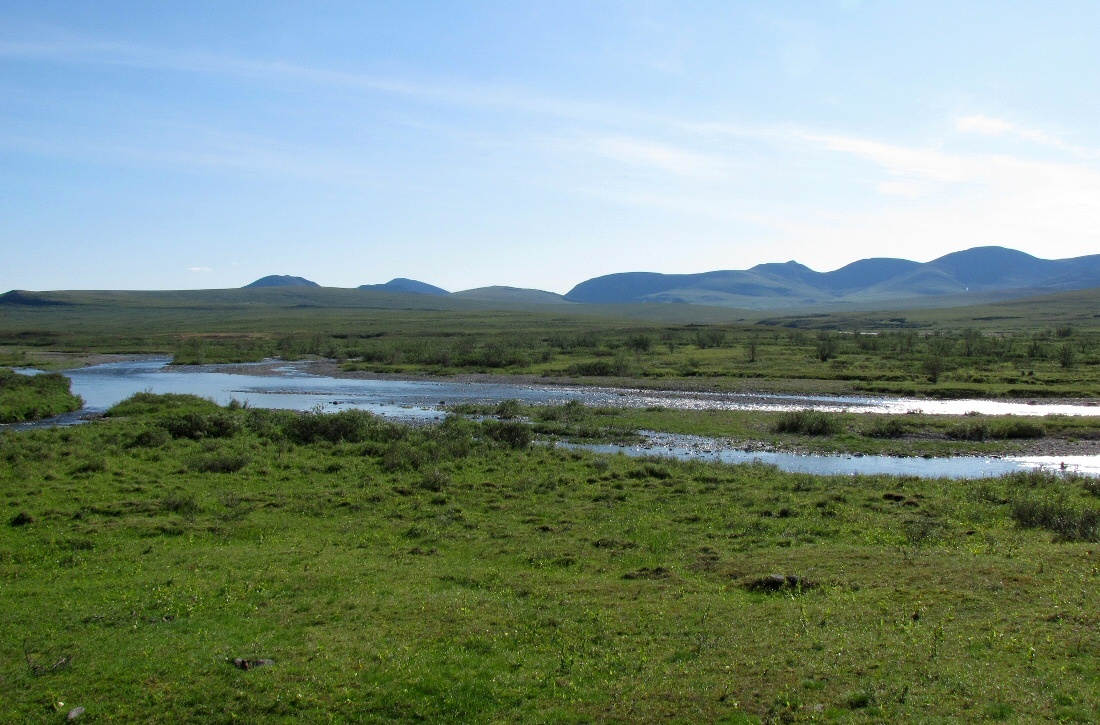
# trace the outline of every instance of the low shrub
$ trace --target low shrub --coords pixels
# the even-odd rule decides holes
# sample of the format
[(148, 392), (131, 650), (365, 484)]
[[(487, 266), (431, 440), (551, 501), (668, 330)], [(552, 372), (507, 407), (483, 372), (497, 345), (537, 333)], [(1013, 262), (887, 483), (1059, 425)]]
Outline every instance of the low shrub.
[(799, 410), (783, 414), (776, 422), (773, 427), (773, 432), (778, 433), (796, 434), (816, 436), (834, 435), (843, 431), (843, 426), (839, 418), (834, 415), (820, 411), (812, 410)]
[(175, 513), (192, 519), (196, 514), (200, 512), (201, 508), (197, 500), (194, 496), (186, 496), (175, 494), (169, 494), (162, 499), (160, 503), (161, 510), (165, 512)]
[(438, 469), (432, 469), (424, 474), (418, 484), (418, 488), (437, 493), (444, 491), (451, 483), (449, 476)]
[(214, 473), (232, 473), (241, 470), (250, 463), (250, 457), (243, 455), (215, 454), (195, 456), (187, 460), (186, 467), (193, 472)]
[(1045, 436), (1045, 430), (1039, 423), (1023, 420), (1006, 420), (995, 422), (991, 424), (984, 421), (964, 422), (949, 428), (946, 433), (948, 437), (957, 440), (974, 441), (1041, 438)]
[(421, 446), (415, 445), (404, 439), (391, 444), (382, 454), (382, 466), (389, 471), (418, 470), (425, 464), (429, 457)]
[(862, 434), (866, 437), (879, 438), (898, 438), (903, 436), (906, 431), (906, 427), (903, 422), (895, 418), (886, 418), (876, 417), (868, 427), (864, 429)]
[(568, 375), (579, 376), (597, 376), (601, 377), (618, 376), (624, 376), (629, 373), (630, 365), (628, 361), (620, 357), (616, 358), (577, 362), (569, 366), (566, 371)]
[(588, 407), (578, 400), (571, 400), (561, 405), (551, 405), (540, 407), (535, 411), (534, 416), (537, 420), (548, 422), (574, 422), (585, 419), (589, 412)]
[(522, 406), (519, 400), (515, 399), (508, 399), (500, 402), (496, 407), (493, 413), (498, 417), (504, 419), (513, 419), (519, 417), (522, 413)]
[(136, 434), (130, 442), (130, 447), (151, 448), (160, 447), (166, 444), (171, 438), (170, 434), (163, 427), (152, 426), (143, 429)]
[(522, 423), (495, 421), (484, 421), (483, 429), (488, 437), (493, 440), (515, 449), (525, 448), (533, 441), (533, 431), (528, 425)]
[(290, 418), (285, 425), (285, 434), (288, 439), (299, 444), (307, 444), (322, 440), (334, 443), (345, 442), (361, 442), (371, 438), (378, 419), (372, 414), (362, 410), (347, 410), (336, 413), (327, 414), (318, 412), (306, 413)]
[(1041, 528), (1052, 532), (1065, 541), (1096, 541), (1100, 532), (1100, 511), (1089, 508), (1079, 508), (1061, 499), (1045, 499), (1025, 497), (1016, 500), (1012, 505), (1012, 517), (1020, 527), (1030, 529)]
[(186, 409), (205, 412), (217, 410), (218, 406), (213, 401), (190, 394), (157, 394), (149, 392), (139, 392), (111, 407), (105, 414), (109, 417), (144, 415), (155, 413), (175, 412)]
[(75, 475), (89, 473), (100, 473), (108, 470), (108, 465), (105, 458), (101, 457), (94, 457), (85, 460), (79, 463), (72, 469), (71, 473)]
[(1042, 425), (1033, 421), (1021, 420), (1003, 420), (992, 425), (990, 431), (990, 437), (997, 439), (1031, 439), (1044, 437), (1046, 433)]
[(990, 430), (988, 425), (983, 421), (976, 422), (964, 422), (951, 427), (946, 432), (947, 437), (957, 440), (972, 441), (986, 441), (990, 436)]
[(40, 419), (79, 409), (83, 403), (81, 398), (72, 394), (70, 388), (70, 379), (56, 372), (31, 376), (19, 374), (0, 367), (0, 423), (12, 423)]
[(206, 438), (225, 438), (234, 436), (244, 428), (243, 419), (239, 416), (220, 409), (216, 409), (208, 412), (191, 411), (186, 413), (167, 416), (161, 419), (158, 423), (174, 438), (187, 438), (195, 440), (200, 440)]

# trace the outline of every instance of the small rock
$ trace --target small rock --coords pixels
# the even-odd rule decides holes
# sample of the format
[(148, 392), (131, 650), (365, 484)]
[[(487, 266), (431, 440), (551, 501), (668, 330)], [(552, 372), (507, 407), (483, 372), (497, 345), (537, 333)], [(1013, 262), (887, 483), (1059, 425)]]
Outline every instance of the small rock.
[(67, 721), (73, 721), (80, 717), (85, 711), (85, 708), (81, 706), (72, 709), (68, 712), (67, 717)]
[(233, 660), (233, 664), (240, 669), (245, 670), (249, 670), (255, 668), (274, 664), (274, 660), (265, 658), (255, 659), (237, 658)]
[(670, 577), (671, 573), (668, 569), (659, 566), (654, 568), (642, 567), (632, 572), (622, 575), (622, 578), (627, 580), (644, 579), (665, 579)]
[(767, 593), (786, 591), (800, 591), (814, 588), (816, 584), (796, 575), (772, 574), (770, 575), (748, 579), (744, 583), (744, 587), (751, 591)]
[(18, 514), (10, 520), (10, 526), (17, 527), (28, 525), (34, 523), (35, 521), (34, 517), (30, 514), (24, 511)]

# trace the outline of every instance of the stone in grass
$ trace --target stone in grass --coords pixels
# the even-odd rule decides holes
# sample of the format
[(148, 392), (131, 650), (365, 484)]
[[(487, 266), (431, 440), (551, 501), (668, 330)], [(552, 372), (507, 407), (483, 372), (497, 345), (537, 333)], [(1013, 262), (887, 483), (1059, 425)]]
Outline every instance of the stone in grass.
[(274, 664), (275, 660), (265, 658), (255, 659), (235, 658), (232, 663), (241, 670), (249, 670), (255, 668)]
[(85, 708), (81, 706), (72, 709), (68, 712), (66, 720), (73, 721), (80, 717), (85, 711)]
[(670, 571), (663, 567), (642, 567), (634, 571), (623, 574), (622, 578), (626, 580), (647, 579), (664, 579), (670, 577)]
[(22, 511), (10, 520), (10, 525), (14, 527), (26, 526), (35, 522), (35, 520), (33, 516), (25, 511)]
[(765, 593), (805, 591), (816, 587), (816, 583), (796, 575), (786, 574), (771, 574), (771, 575), (749, 578), (743, 581), (743, 587), (749, 591)]

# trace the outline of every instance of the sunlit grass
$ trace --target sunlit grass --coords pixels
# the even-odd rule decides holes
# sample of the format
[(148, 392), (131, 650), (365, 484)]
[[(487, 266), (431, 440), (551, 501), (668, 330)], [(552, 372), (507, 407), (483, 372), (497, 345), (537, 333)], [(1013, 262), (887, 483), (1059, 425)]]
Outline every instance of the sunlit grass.
[[(1093, 521), (1099, 506), (1092, 480), (1033, 473), (976, 482), (884, 477), (814, 477), (758, 465), (738, 466), (595, 455), (528, 444), (484, 424), (454, 420), (435, 428), (408, 429), (357, 413), (334, 418), (223, 408), (185, 397), (141, 396), (110, 420), (76, 428), (0, 434), (0, 618), (0, 720), (14, 722), (62, 719), (69, 707), (85, 706), (88, 719), (143, 721), (307, 720), (550, 721), (909, 721), (939, 719), (1092, 720), (1100, 716), (1095, 600), (1100, 592)], [(770, 591), (756, 583), (772, 574), (799, 583)], [(274, 661), (247, 671), (232, 664), (236, 658)], [(574, 409), (557, 416), (561, 424), (582, 414)]]

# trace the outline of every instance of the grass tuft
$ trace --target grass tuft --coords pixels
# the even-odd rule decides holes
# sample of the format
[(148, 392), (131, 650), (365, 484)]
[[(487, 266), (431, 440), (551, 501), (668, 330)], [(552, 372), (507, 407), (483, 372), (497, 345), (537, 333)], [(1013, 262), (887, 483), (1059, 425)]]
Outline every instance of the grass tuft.
[(795, 434), (815, 436), (823, 436), (839, 434), (843, 429), (843, 424), (837, 416), (825, 412), (813, 410), (800, 410), (786, 413), (780, 416), (774, 424), (772, 430), (776, 433)]

